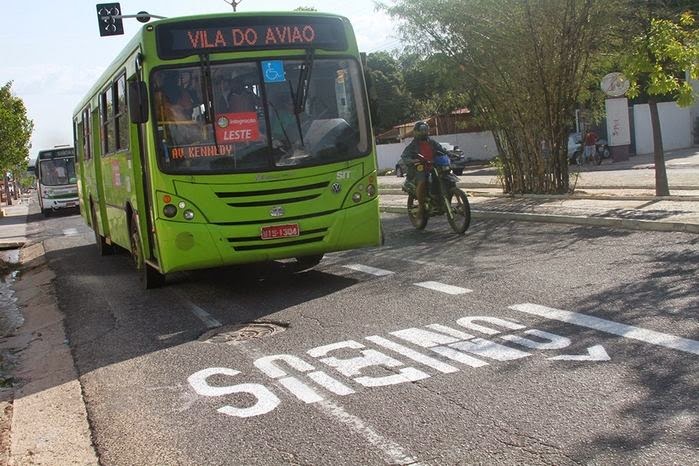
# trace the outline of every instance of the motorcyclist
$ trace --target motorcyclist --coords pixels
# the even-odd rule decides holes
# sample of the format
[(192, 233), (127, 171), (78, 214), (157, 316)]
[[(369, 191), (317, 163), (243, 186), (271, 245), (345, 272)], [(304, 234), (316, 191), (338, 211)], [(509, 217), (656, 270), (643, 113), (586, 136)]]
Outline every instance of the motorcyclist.
[(426, 161), (432, 161), (439, 153), (443, 152), (442, 147), (435, 141), (429, 137), (429, 125), (423, 121), (418, 121), (414, 126), (413, 133), (414, 139), (403, 151), (401, 157), (407, 168), (406, 183), (407, 187), (413, 182), (415, 186), (415, 191), (419, 207), (419, 215), (424, 215), (427, 196), (427, 174), (424, 164), (418, 162), (422, 161), (418, 156), (418, 154), (422, 155)]

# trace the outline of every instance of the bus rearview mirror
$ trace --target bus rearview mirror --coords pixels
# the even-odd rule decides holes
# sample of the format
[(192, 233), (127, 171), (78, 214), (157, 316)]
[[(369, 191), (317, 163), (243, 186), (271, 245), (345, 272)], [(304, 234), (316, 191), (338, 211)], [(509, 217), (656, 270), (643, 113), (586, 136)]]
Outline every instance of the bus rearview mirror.
[(131, 122), (137, 124), (146, 123), (148, 120), (148, 95), (145, 82), (141, 81), (130, 81), (128, 87), (128, 99), (129, 111)]

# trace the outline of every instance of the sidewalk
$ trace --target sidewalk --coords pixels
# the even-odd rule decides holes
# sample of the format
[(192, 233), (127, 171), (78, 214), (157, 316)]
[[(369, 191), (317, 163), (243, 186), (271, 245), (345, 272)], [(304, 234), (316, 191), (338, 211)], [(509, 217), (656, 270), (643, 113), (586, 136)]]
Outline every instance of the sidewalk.
[(0, 205), (0, 210), (2, 214), (0, 217), (0, 250), (15, 249), (22, 247), (26, 241), (26, 231), (27, 229), (26, 218), (28, 214), (29, 205), (26, 199), (20, 199), (11, 206)]
[[(680, 151), (670, 152), (665, 156), (671, 196), (656, 198), (654, 184), (654, 168), (651, 154), (636, 156), (627, 161), (615, 163), (608, 161), (599, 166), (584, 166), (579, 173), (574, 195), (503, 195), (494, 170), (487, 166), (476, 167), (464, 171), (459, 186), (467, 192), (474, 218), (561, 223), (631, 229), (699, 233), (699, 151), (695, 148)], [(406, 213), (406, 194), (400, 189), (405, 179), (392, 176), (383, 176), (378, 179), (380, 191), (380, 205), (383, 212)]]
[(72, 464), (97, 465), (98, 461), (93, 446), (80, 384), (65, 334), (62, 315), (56, 301), (53, 281), (54, 275), (48, 266), (42, 242), (26, 240), (33, 232), (27, 230), (28, 214), (38, 215), (39, 209), (34, 193), (26, 196), (17, 205), (2, 207), (4, 214), (0, 219), (0, 256), (4, 261), (20, 259), (19, 276), (12, 274), (0, 281), (0, 374), (0, 380), (10, 382), (0, 386), (0, 464), (16, 465), (35, 464), (67, 465)]

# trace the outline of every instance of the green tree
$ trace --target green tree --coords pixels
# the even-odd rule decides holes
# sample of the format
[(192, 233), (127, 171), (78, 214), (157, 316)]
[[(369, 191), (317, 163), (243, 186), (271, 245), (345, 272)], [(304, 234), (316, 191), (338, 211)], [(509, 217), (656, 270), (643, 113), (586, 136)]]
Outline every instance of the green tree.
[(414, 52), (402, 53), (398, 58), (402, 71), (405, 83), (405, 87), (415, 101), (414, 108), (415, 114), (419, 117), (437, 114), (443, 114), (466, 105), (467, 97), (461, 88), (461, 69), (454, 65), (453, 61), (449, 56), (439, 53), (424, 56)]
[(665, 164), (658, 106), (658, 96), (669, 96), (681, 106), (690, 106), (695, 98), (692, 87), (685, 79), (686, 73), (695, 79), (699, 78), (699, 29), (693, 14), (688, 10), (681, 13), (678, 18), (666, 17), (657, 17), (669, 11), (653, 7), (653, 2), (648, 2), (646, 11), (647, 15), (643, 31), (631, 39), (631, 46), (622, 53), (625, 73), (631, 84), (628, 94), (632, 98), (642, 94), (647, 95), (650, 110), (654, 149), (656, 196), (670, 195)]
[(8, 82), (0, 88), (0, 169), (4, 177), (5, 195), (9, 205), (11, 204), (8, 173), (13, 173), (14, 180), (19, 180), (20, 174), (26, 170), (33, 127), (32, 121), (28, 119), (24, 102), (13, 94), (11, 90), (12, 82)]
[(383, 132), (411, 118), (413, 101), (406, 89), (404, 79), (398, 61), (387, 52), (378, 52), (367, 55), (367, 73), (372, 84), (372, 96), (370, 100), (373, 125), (378, 132)]
[(458, 90), (467, 94), (473, 111), (478, 114), (482, 124), (492, 130), (498, 147), (500, 174), (504, 191), (512, 193), (565, 192), (569, 190), (567, 139), (577, 102), (589, 71), (591, 57), (596, 50), (599, 31), (604, 31), (614, 19), (603, 0), (424, 0), (420, 2), (399, 0), (381, 6), (392, 15), (403, 20), (402, 36), (427, 56), (442, 55), (449, 58)]

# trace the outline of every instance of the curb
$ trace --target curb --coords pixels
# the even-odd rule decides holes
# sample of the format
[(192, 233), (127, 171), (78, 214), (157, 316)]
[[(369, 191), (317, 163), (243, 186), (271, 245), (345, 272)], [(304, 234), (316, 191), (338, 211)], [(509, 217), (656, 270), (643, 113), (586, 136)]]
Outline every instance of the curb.
[[(551, 194), (516, 194), (512, 195), (508, 194), (481, 192), (483, 191), (476, 191), (466, 187), (460, 187), (466, 190), (468, 195), (472, 197), (487, 197), (498, 198), (521, 199), (560, 200), (606, 200), (613, 201), (617, 200), (630, 201), (682, 201), (699, 202), (699, 196), (679, 196), (675, 195), (665, 196), (633, 195), (583, 194), (563, 194), (559, 195)], [(406, 195), (402, 189), (394, 188), (386, 188), (380, 190), (379, 194), (392, 195)]]
[[(533, 214), (471, 209), (473, 218), (480, 219), (490, 219), (506, 221), (522, 221), (546, 223), (571, 224), (648, 231), (681, 232), (699, 234), (699, 224), (694, 224), (674, 222), (664, 222), (644, 220), (610, 218), (606, 217), (594, 217), (570, 216), (547, 214)], [(380, 212), (405, 214), (407, 209), (403, 207), (391, 206), (380, 206)]]

